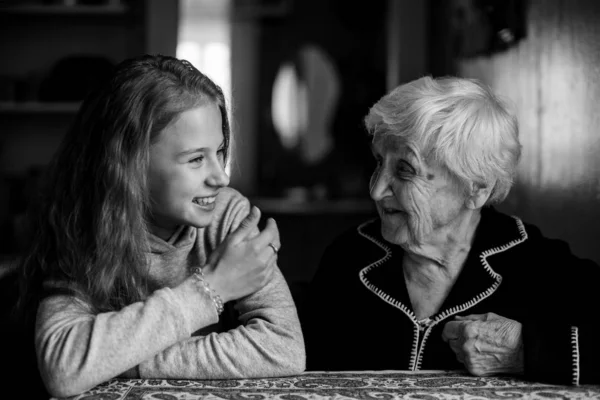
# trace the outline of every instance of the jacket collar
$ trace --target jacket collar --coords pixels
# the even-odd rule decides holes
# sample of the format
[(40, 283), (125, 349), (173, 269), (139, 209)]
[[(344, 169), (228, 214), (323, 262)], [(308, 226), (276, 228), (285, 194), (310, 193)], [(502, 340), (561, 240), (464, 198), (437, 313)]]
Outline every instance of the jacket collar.
[[(494, 293), (502, 282), (502, 276), (492, 268), (493, 256), (504, 252), (524, 242), (528, 237), (524, 225), (520, 219), (502, 214), (489, 207), (482, 210), (482, 217), (476, 233), (474, 242), (464, 266), (463, 270), (439, 312), (433, 316), (431, 322), (438, 322), (452, 315), (460, 313), (474, 306)], [(381, 237), (380, 220), (376, 219), (368, 222), (358, 227), (358, 234), (374, 246), (373, 257), (359, 273), (359, 277), (362, 283), (382, 300), (404, 312), (415, 324), (419, 323), (412, 309), (404, 281), (403, 272), (401, 266), (403, 251), (400, 247), (388, 243)]]

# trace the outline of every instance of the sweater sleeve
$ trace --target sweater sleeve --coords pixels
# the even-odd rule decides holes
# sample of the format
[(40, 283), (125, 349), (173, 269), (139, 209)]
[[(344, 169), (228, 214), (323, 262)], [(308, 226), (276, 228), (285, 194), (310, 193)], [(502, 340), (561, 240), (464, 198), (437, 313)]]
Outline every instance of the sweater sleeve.
[[(237, 301), (235, 307), (239, 314), (240, 326), (226, 332), (212, 333), (208, 335), (188, 338), (175, 344), (148, 360), (140, 364), (139, 369), (141, 378), (173, 378), (206, 379), (264, 377), (292, 375), (303, 372), (305, 368), (305, 356), (304, 341), (295, 305), (286, 282), (277, 265), (274, 273), (266, 285), (258, 291)], [(229, 200), (225, 201), (228, 206), (214, 226), (209, 227), (206, 240), (219, 243), (231, 232), (236, 229), (249, 212), (250, 206), (248, 200), (232, 189), (228, 189)]]
[(43, 381), (50, 394), (59, 397), (66, 397), (80, 393), (121, 374), (177, 342), (189, 338), (193, 331), (215, 323), (218, 319), (210, 297), (198, 289), (192, 278), (173, 289), (165, 288), (156, 291), (143, 302), (134, 303), (116, 312), (93, 314), (88, 305), (72, 296), (60, 295), (48, 297), (41, 302), (36, 319), (35, 342), (38, 364)]
[(173, 345), (139, 366), (140, 376), (145, 378), (215, 379), (281, 376), (299, 374), (305, 370), (305, 354), (303, 338), (294, 304), (282, 274), (277, 270), (270, 282), (257, 292), (237, 302), (236, 308), (240, 313), (241, 325), (230, 331), (189, 338)]
[(578, 258), (571, 253), (568, 245), (564, 241), (543, 239), (543, 247), (538, 254), (545, 254), (545, 269), (540, 284), (546, 287), (543, 298), (546, 306), (552, 313), (551, 317), (535, 318), (523, 322), (523, 335), (525, 359), (525, 374), (528, 379), (558, 384), (600, 384), (600, 344), (597, 339), (600, 335), (600, 323), (596, 316), (598, 312), (598, 294), (597, 286), (600, 281), (600, 267), (592, 261)]

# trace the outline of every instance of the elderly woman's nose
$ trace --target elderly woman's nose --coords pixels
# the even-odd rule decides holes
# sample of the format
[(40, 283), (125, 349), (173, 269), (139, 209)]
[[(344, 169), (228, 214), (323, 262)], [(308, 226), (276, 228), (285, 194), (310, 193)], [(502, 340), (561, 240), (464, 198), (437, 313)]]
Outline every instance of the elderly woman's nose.
[(389, 174), (383, 170), (379, 170), (374, 173), (371, 179), (370, 195), (373, 200), (377, 201), (382, 199), (391, 193), (390, 187), (390, 183)]

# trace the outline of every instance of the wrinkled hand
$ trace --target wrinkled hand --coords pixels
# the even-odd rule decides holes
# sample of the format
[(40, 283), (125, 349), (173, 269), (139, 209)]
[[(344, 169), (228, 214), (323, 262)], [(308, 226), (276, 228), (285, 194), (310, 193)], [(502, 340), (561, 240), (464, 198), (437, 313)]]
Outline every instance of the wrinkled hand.
[(253, 293), (263, 287), (272, 275), (277, 259), (277, 255), (269, 245), (271, 242), (278, 250), (281, 246), (278, 231), (275, 221), (269, 217), (264, 230), (259, 233), (257, 225), (260, 219), (260, 210), (256, 207), (252, 207), (250, 212), (237, 229), (228, 236), (211, 254), (203, 271), (206, 280), (214, 291), (219, 294), (224, 302), (235, 300)]
[(459, 362), (463, 363), (469, 372), (477, 376), (486, 376), (503, 373), (522, 374), (524, 370), (523, 344), (521, 335), (522, 327), (521, 323), (492, 313), (478, 315), (458, 316), (452, 321), (446, 323), (442, 335), (442, 339), (449, 343)]

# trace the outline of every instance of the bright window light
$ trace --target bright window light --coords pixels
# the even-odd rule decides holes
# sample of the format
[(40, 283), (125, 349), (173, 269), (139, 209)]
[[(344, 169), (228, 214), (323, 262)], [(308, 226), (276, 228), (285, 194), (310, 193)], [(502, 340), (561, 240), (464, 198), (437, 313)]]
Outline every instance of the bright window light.
[[(177, 58), (185, 59), (220, 86), (223, 91), (228, 107), (231, 107), (231, 76), (230, 53), (231, 46), (230, 23), (230, 0), (180, 0), (178, 43), (176, 51)], [(230, 164), (225, 170), (230, 173)]]
[(200, 44), (196, 42), (191, 42), (182, 42), (177, 45), (177, 58), (184, 59), (188, 61), (195, 66), (200, 69), (199, 66), (202, 65), (202, 50)]
[(231, 99), (231, 77), (230, 54), (231, 42), (229, 9), (230, 11), (230, 0), (180, 0), (180, 16), (176, 57), (187, 60), (221, 87), (229, 103)]

